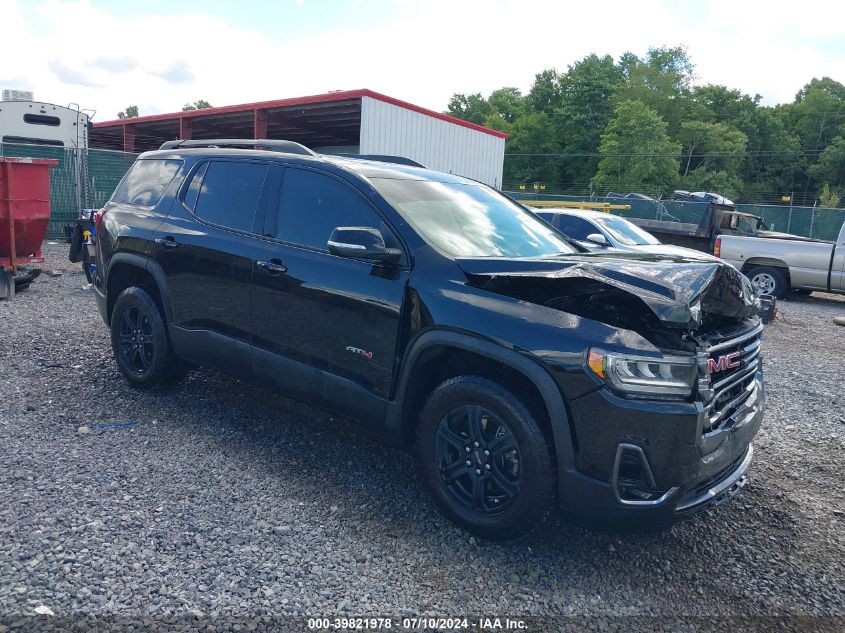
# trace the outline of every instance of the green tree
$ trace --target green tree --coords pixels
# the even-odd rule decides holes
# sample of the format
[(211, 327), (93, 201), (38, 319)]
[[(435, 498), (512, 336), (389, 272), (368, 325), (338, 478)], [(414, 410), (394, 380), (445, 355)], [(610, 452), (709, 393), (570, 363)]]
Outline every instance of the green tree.
[(518, 118), (527, 112), (526, 98), (522, 95), (519, 89), (512, 87), (504, 87), (492, 92), (487, 100), (493, 111), (508, 123), (512, 123)]
[(598, 158), (589, 155), (597, 152), (603, 131), (612, 117), (616, 96), (624, 80), (623, 72), (609, 55), (602, 57), (592, 54), (573, 64), (560, 79), (561, 94), (560, 105), (554, 112), (552, 133), (559, 135), (563, 152), (572, 156), (560, 158), (560, 182), (576, 185), (587, 184), (596, 173)]
[(694, 67), (684, 47), (670, 48), (651, 48), (643, 59), (628, 52), (620, 58), (620, 67), (626, 80), (624, 87), (619, 97), (624, 100), (639, 100), (657, 112), (667, 124), (670, 136), (677, 135), (682, 120), (686, 120), (693, 105), (690, 95), (690, 89), (694, 76)]
[(561, 77), (555, 69), (547, 69), (535, 75), (535, 80), (526, 98), (527, 103), (530, 109), (535, 112), (542, 112), (551, 117), (561, 105), (562, 101), (562, 96)]
[(655, 110), (640, 101), (623, 101), (616, 107), (613, 117), (602, 135), (599, 150), (602, 155), (594, 181), (597, 188), (607, 190), (611, 189), (623, 192), (644, 192), (662, 195), (671, 190), (677, 180), (680, 163), (681, 145), (671, 140), (667, 132), (667, 125)]
[(194, 110), (205, 109), (213, 107), (208, 101), (201, 99), (191, 103), (187, 103), (182, 107), (182, 111), (190, 111)]
[(829, 208), (835, 208), (839, 205), (840, 197), (838, 190), (829, 188), (831, 187), (826, 183), (819, 192), (818, 201), (820, 207)]
[(800, 141), (796, 135), (788, 129), (774, 108), (756, 107), (755, 109), (741, 115), (737, 121), (737, 127), (746, 134), (748, 139), (746, 159), (739, 175), (743, 182), (743, 193), (756, 201), (762, 201), (761, 196), (772, 193), (777, 201), (783, 195), (803, 188), (803, 175), (806, 168), (806, 160), (801, 153)]
[(542, 112), (532, 112), (517, 119), (511, 127), (510, 136), (506, 143), (506, 152), (509, 156), (504, 165), (504, 182), (509, 183), (531, 183), (535, 182), (556, 183), (557, 173), (557, 164), (555, 154), (560, 153), (560, 146), (556, 139), (548, 133), (552, 125), (549, 116)]
[(119, 111), (117, 115), (119, 119), (130, 118), (135, 118), (139, 116), (139, 110), (138, 106), (133, 105), (128, 107), (123, 111)]
[(681, 124), (678, 139), (683, 146), (684, 158), (682, 172), (685, 177), (691, 170), (700, 169), (738, 173), (745, 159), (745, 153), (748, 139), (744, 133), (723, 123), (710, 123), (699, 121), (686, 121)]
[(481, 125), (487, 117), (495, 114), (495, 111), (488, 101), (479, 93), (467, 95), (459, 93), (455, 93), (452, 97), (447, 107), (447, 114), (454, 116), (461, 119)]
[(817, 163), (810, 169), (810, 173), (816, 181), (825, 183), (825, 186), (831, 185), (836, 188), (845, 186), (845, 127), (843, 127), (843, 136), (836, 137), (825, 149), (820, 155)]

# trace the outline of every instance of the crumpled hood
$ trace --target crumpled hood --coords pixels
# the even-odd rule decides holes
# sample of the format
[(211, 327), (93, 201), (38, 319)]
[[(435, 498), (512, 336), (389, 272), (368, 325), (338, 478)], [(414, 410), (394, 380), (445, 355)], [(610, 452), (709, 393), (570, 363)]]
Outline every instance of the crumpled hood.
[(702, 255), (678, 256), (638, 253), (580, 253), (546, 258), (466, 258), (456, 260), (472, 284), (496, 292), (587, 316), (593, 315), (586, 305), (583, 312), (579, 305), (585, 302), (600, 306), (612, 305), (616, 311), (622, 313), (638, 305), (644, 305), (664, 326), (696, 330), (708, 316), (739, 320), (756, 315), (759, 309), (759, 300), (748, 279), (729, 264)]

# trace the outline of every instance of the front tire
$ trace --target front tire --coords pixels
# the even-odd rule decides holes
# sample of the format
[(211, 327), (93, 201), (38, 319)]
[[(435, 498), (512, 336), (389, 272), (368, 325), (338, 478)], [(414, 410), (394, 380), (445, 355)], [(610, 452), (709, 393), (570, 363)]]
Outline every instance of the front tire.
[(453, 521), (472, 533), (485, 539), (506, 540), (525, 536), (545, 520), (555, 505), (555, 469), (549, 445), (534, 415), (518, 397), (497, 383), (477, 376), (459, 376), (443, 382), (430, 395), (420, 416), (416, 438), (419, 471), (440, 510)]
[(111, 323), (111, 337), (114, 356), (121, 374), (135, 387), (146, 388), (175, 385), (187, 374), (187, 366), (174, 355), (169, 344), (164, 320), (157, 304), (147, 291), (139, 287), (129, 287), (118, 296), (112, 312)]
[(764, 266), (752, 267), (747, 273), (747, 276), (751, 282), (758, 294), (762, 296), (772, 296), (779, 299), (783, 298), (789, 289), (789, 284), (786, 277), (782, 271), (774, 267)]

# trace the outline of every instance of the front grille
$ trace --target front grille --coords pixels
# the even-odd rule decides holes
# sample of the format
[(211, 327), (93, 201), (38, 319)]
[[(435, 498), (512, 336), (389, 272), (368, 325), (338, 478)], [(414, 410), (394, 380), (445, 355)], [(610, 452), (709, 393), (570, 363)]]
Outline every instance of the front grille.
[(762, 324), (739, 336), (721, 341), (715, 341), (708, 350), (708, 370), (710, 374), (710, 383), (713, 396), (708, 409), (709, 418), (703, 429), (703, 433), (709, 433), (719, 428), (745, 401), (751, 393), (754, 376), (758, 369), (761, 358), (760, 345)]

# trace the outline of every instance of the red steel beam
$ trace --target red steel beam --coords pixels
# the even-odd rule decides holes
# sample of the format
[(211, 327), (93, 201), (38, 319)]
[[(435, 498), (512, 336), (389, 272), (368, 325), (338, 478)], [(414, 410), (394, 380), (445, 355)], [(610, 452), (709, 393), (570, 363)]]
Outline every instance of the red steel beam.
[(263, 139), (267, 138), (267, 126), (268, 120), (267, 111), (262, 109), (254, 109), (253, 128), (254, 134), (253, 138), (258, 139)]
[(181, 116), (179, 120), (179, 138), (183, 140), (192, 140), (192, 129), (193, 119)]
[(123, 127), (123, 140), (124, 152), (134, 153), (135, 149), (135, 134), (134, 125), (124, 124)]

